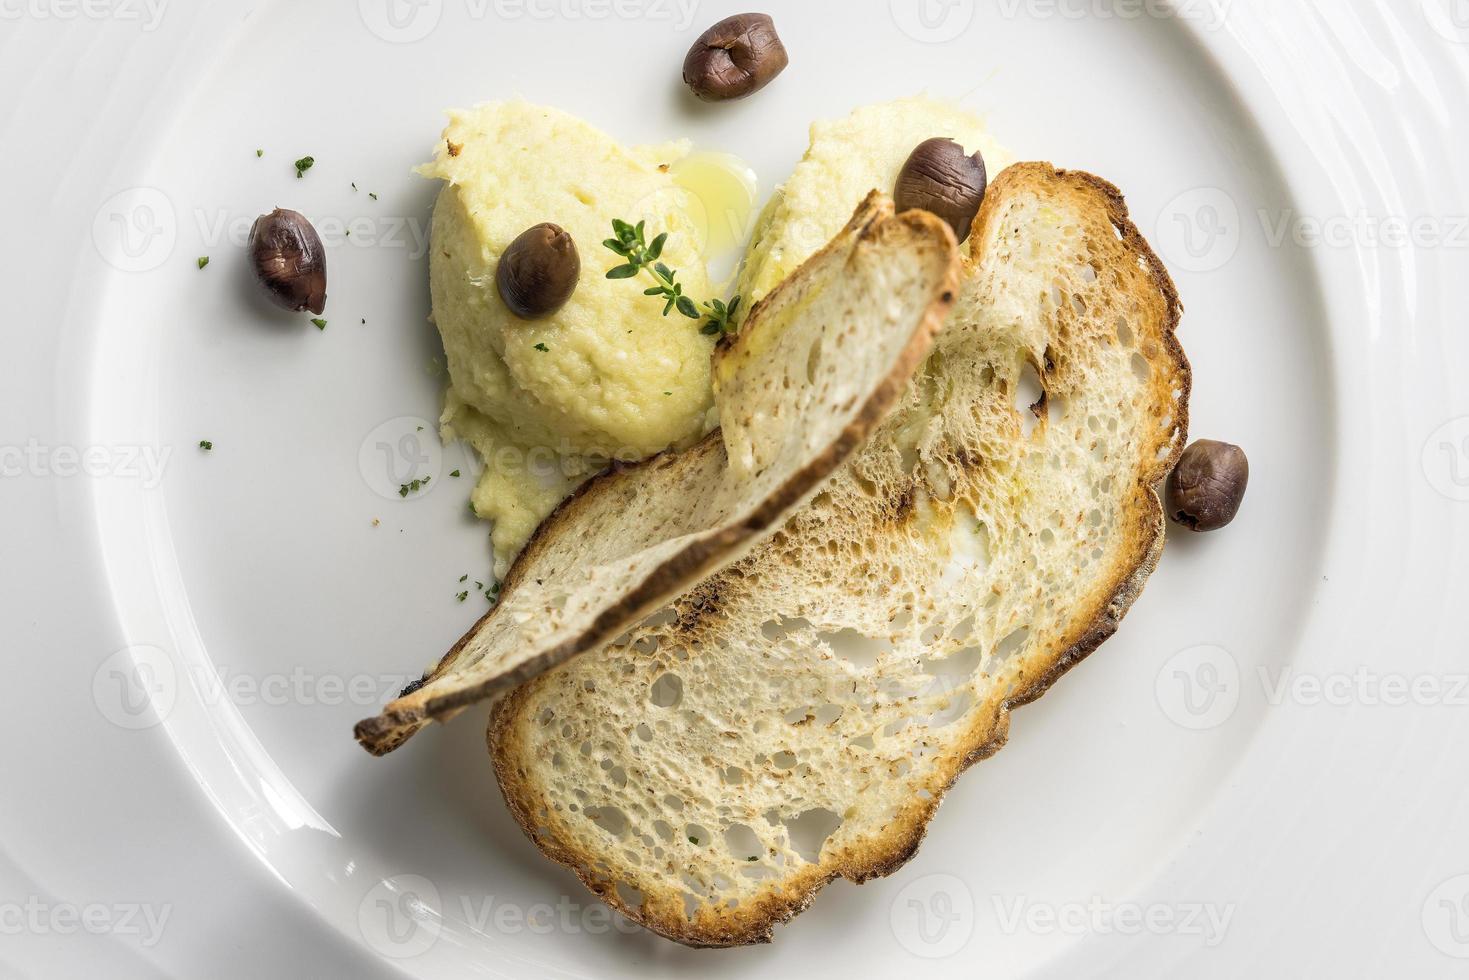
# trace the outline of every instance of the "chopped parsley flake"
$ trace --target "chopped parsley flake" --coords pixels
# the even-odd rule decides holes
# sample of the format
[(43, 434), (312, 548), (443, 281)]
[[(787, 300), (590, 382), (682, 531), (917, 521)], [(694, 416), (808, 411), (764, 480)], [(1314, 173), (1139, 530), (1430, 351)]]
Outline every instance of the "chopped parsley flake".
[(454, 469), (456, 470), (451, 471), (450, 476), (453, 478), (459, 478), (461, 475), (461, 471), (458, 469)]
[(208, 256), (200, 256), (197, 260), (197, 267), (201, 270), (205, 268), (209, 263), (210, 260)]
[(692, 836), (688, 836), (688, 840), (691, 844), (698, 845), (699, 841), (697, 837)]
[(378, 200), (378, 195), (374, 192), (369, 192), (368, 196), (374, 201)]
[(415, 479), (405, 484), (401, 485), (398, 492), (401, 497), (406, 498), (410, 493), (414, 493), (419, 491), (431, 481), (432, 477), (425, 477), (421, 479)]
[(457, 580), (461, 583), (466, 582), (468, 578), (468, 574), (466, 573)]
[(305, 172), (313, 167), (315, 162), (313, 157), (308, 155), (296, 160), (294, 164), (298, 180), (303, 176)]
[(257, 157), (258, 158), (263, 157), (263, 149), (257, 148), (255, 152)]
[(550, 348), (544, 343), (537, 343), (534, 347), (537, 351), (544, 352), (548, 352)]
[(355, 182), (351, 182), (351, 187), (354, 191), (354, 192), (358, 190), (357, 186)]
[(456, 595), (457, 601), (462, 602), (467, 600), (468, 595), (468, 591), (461, 591)]
[(199, 448), (204, 451), (212, 451), (213, 447), (212, 441), (208, 440), (201, 440), (198, 444)]
[(314, 318), (310, 321), (320, 330), (324, 330), (329, 322), (325, 319), (321, 318)]

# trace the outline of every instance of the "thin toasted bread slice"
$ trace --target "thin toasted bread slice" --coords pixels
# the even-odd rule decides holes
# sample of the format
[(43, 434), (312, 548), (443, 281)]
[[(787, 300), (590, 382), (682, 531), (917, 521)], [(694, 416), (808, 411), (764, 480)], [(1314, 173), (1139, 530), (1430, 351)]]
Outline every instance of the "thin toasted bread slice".
[(1185, 443), (1190, 371), (1174, 333), (1182, 308), (1167, 272), (1132, 224), (1119, 191), (1097, 177), (1021, 163), (996, 179), (976, 220), (955, 311), (897, 409), (809, 504), (740, 562), (709, 578), (613, 645), (578, 658), (515, 691), (493, 711), (488, 737), (496, 775), (517, 822), (547, 855), (571, 868), (600, 897), (646, 927), (689, 946), (763, 943), (838, 875), (857, 882), (893, 872), (914, 854), (942, 798), (961, 772), (1005, 744), (1012, 707), (1032, 701), (1113, 633), (1156, 564), (1163, 543), (1163, 514), (1156, 490)]
[(356, 738), (374, 755), (392, 751), (430, 720), (441, 720), (610, 640), (694, 583), (736, 560), (808, 498), (860, 445), (902, 393), (952, 306), (957, 282), (958, 250), (949, 228), (927, 213), (894, 214), (891, 201), (876, 192), (861, 204), (847, 228), (753, 309), (744, 330), (717, 348), (713, 368), (721, 428), (688, 452), (672, 453), (592, 479), (543, 524), (507, 575), (499, 605), (482, 619), (417, 686), (356, 727)]

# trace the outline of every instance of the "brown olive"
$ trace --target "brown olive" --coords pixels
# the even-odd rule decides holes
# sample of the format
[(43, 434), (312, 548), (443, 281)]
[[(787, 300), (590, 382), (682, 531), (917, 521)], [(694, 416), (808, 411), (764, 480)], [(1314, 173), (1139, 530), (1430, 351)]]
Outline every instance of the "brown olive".
[(987, 169), (980, 151), (968, 156), (957, 142), (944, 138), (931, 138), (919, 144), (908, 158), (897, 179), (894, 196), (895, 204), (900, 211), (919, 209), (931, 212), (949, 224), (960, 242), (968, 238), (987, 189)]
[(256, 278), (272, 302), (292, 312), (309, 311), (318, 315), (324, 312), (326, 297), (326, 257), (320, 238), (311, 223), (298, 212), (277, 208), (268, 214), (258, 217), (251, 228), (249, 247)]
[(1249, 466), (1245, 453), (1239, 446), (1210, 440), (1199, 440), (1185, 450), (1166, 484), (1167, 507), (1171, 518), (1183, 526), (1197, 532), (1217, 531), (1231, 523), (1239, 510), (1248, 484)]
[(569, 233), (553, 223), (542, 223), (532, 227), (517, 237), (502, 254), (497, 268), (496, 281), (501, 298), (514, 314), (523, 319), (535, 319), (554, 313), (570, 299), (578, 283), (581, 265), (575, 242)]
[(686, 56), (683, 67), (683, 80), (701, 101), (719, 102), (744, 98), (763, 88), (787, 67), (789, 59), (770, 16), (759, 13), (744, 13), (725, 18), (701, 34)]

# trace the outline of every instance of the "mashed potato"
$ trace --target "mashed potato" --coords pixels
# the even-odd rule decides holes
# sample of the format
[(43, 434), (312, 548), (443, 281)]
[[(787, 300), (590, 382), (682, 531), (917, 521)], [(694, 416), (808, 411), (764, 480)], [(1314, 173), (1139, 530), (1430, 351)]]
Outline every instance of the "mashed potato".
[[(493, 542), (501, 571), (561, 500), (609, 459), (633, 460), (692, 443), (714, 425), (710, 371), (711, 340), (687, 317), (661, 317), (661, 301), (643, 295), (646, 279), (606, 280), (603, 273), (620, 260), (602, 246), (613, 218), (648, 221), (649, 235), (670, 232), (664, 258), (696, 301), (724, 294), (710, 283), (701, 248), (709, 220), (677, 181), (677, 163), (689, 154), (688, 143), (625, 149), (604, 133), (556, 109), (509, 101), (452, 113), (435, 159), (419, 172), (445, 181), (434, 212), (431, 284), (434, 317), (443, 338), (451, 380), (442, 421), (444, 437), (468, 439), (486, 463), (471, 501), (477, 514), (494, 521)], [(763, 211), (736, 286), (745, 312), (844, 227), (861, 198), (874, 188), (890, 192), (912, 148), (929, 137), (946, 136), (983, 153), (992, 176), (1013, 161), (972, 114), (945, 102), (918, 97), (858, 109), (845, 119), (812, 125), (810, 149)], [(513, 317), (498, 295), (494, 273), (500, 253), (524, 230), (546, 220), (563, 226), (576, 241), (582, 263), (581, 281), (568, 304), (549, 318), (527, 322)]]
[[(486, 463), (472, 500), (477, 514), (494, 521), (493, 541), (500, 566), (517, 553), (539, 522), (582, 480), (610, 459), (635, 460), (696, 441), (711, 424), (710, 356), (713, 342), (691, 318), (661, 315), (661, 300), (645, 296), (646, 277), (614, 281), (603, 274), (622, 260), (603, 246), (613, 219), (647, 220), (649, 240), (660, 231), (671, 233), (662, 260), (676, 270), (687, 294), (701, 300), (712, 296), (695, 229), (668, 169), (689, 152), (687, 143), (625, 149), (604, 133), (557, 109), (507, 101), (452, 113), (434, 160), (419, 173), (445, 181), (434, 210), (430, 278), (434, 319), (443, 338), (450, 378), (442, 424), (445, 439), (466, 438)], [(522, 231), (546, 220), (563, 226), (576, 242), (582, 265), (581, 279), (569, 303), (548, 318), (526, 321), (513, 316), (498, 295), (494, 274), (501, 253)]]
[(912, 151), (920, 142), (933, 137), (951, 137), (969, 152), (982, 151), (991, 178), (1015, 161), (989, 134), (978, 117), (949, 102), (919, 96), (860, 108), (841, 120), (816, 122), (810, 128), (810, 146), (788, 181), (776, 191), (760, 217), (736, 287), (746, 310), (770, 291), (843, 228), (861, 199), (874, 188), (892, 193), (897, 177)]

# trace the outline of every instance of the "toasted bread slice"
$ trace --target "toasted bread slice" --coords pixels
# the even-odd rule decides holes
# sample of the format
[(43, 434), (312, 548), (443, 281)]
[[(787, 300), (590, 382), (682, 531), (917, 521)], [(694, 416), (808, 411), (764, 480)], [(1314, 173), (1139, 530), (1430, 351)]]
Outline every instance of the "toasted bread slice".
[[(1154, 567), (1163, 543), (1163, 514), (1156, 490), (1185, 443), (1190, 371), (1174, 333), (1182, 309), (1169, 275), (1130, 221), (1118, 190), (1091, 175), (1020, 163), (995, 180), (975, 224), (955, 312), (896, 410), (811, 502), (741, 561), (702, 583), (618, 641), (534, 680), (496, 705), (488, 733), (495, 772), (517, 822), (547, 855), (569, 867), (602, 899), (661, 935), (695, 947), (765, 942), (837, 875), (859, 882), (892, 872), (912, 856), (947, 789), (965, 768), (1004, 745), (1012, 708), (1033, 700), (1113, 633)], [(1029, 376), (1040, 386), (1038, 400), (1020, 396)]]
[(891, 200), (874, 192), (840, 234), (753, 309), (745, 329), (716, 348), (713, 374), (722, 428), (689, 451), (665, 454), (639, 465), (610, 472), (586, 484), (541, 526), (507, 575), (499, 605), (482, 619), (417, 686), (356, 727), (356, 738), (374, 755), (392, 751), (430, 720), (442, 720), (614, 637), (700, 579), (736, 560), (808, 498), (860, 445), (902, 393), (950, 310), (957, 286), (958, 254), (952, 231), (926, 212), (894, 215)]

